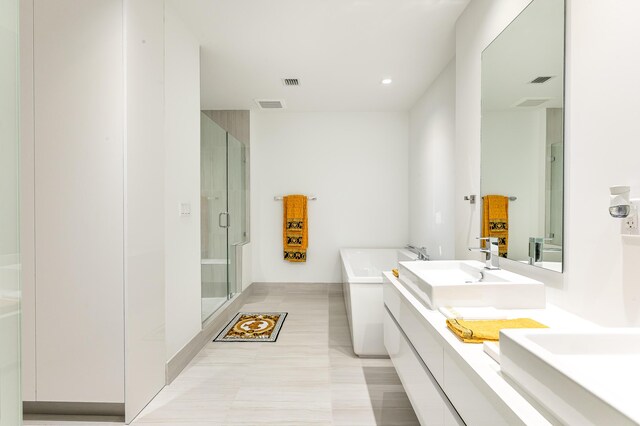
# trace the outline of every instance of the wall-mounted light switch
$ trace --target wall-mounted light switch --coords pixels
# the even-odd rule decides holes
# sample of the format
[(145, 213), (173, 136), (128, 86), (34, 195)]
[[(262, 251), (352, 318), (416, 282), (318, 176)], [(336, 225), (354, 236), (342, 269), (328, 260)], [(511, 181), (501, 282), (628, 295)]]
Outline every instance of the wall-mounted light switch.
[(180, 203), (179, 208), (179, 212), (180, 216), (190, 216), (191, 214), (191, 204), (189, 203)]

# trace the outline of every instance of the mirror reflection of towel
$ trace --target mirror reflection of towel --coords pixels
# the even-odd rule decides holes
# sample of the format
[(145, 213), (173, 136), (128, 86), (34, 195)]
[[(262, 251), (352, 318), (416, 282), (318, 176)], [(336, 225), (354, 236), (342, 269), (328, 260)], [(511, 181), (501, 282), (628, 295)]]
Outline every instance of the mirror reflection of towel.
[(289, 195), (283, 197), (283, 235), (284, 259), (290, 262), (306, 262), (306, 253), (308, 245), (308, 233), (307, 196), (303, 195)]
[(483, 201), (482, 237), (497, 237), (499, 245), (499, 253), (500, 257), (507, 257), (508, 247), (508, 207), (509, 201), (508, 197), (499, 195), (484, 195)]

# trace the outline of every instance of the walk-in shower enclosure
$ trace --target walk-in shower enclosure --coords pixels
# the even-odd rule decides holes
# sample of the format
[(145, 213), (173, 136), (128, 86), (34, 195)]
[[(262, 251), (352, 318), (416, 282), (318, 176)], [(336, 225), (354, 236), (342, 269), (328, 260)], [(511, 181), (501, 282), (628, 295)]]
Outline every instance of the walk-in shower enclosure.
[(211, 118), (208, 113), (202, 112), (201, 117), (201, 265), (202, 287), (202, 320), (204, 321), (228, 300), (241, 291), (240, 273), (241, 257), (239, 248), (248, 241), (247, 216), (247, 189), (248, 185), (247, 172), (248, 148), (246, 144), (224, 129)]

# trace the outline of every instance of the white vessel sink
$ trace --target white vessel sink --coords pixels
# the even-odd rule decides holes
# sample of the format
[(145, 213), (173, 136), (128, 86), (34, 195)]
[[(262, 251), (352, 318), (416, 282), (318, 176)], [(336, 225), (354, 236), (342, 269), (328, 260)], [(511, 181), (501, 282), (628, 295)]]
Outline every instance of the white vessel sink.
[(500, 337), (500, 360), (502, 372), (514, 381), (528, 394), (540, 403), (554, 416), (564, 424), (573, 425), (640, 425), (640, 406), (638, 392), (640, 381), (640, 328), (603, 328), (586, 331), (561, 331), (549, 329), (503, 330)]
[(413, 285), (420, 291), (422, 297), (430, 308), (435, 309), (441, 306), (491, 306), (504, 309), (533, 308), (545, 308), (545, 291), (544, 286), (541, 282), (504, 270), (486, 270), (483, 262), (473, 261), (414, 261), (412, 262), (399, 262), (400, 280)]

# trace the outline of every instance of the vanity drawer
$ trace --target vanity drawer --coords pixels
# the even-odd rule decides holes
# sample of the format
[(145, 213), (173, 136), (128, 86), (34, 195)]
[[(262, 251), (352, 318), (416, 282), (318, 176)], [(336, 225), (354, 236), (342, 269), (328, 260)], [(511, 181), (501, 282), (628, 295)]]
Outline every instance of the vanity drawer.
[(444, 355), (444, 363), (445, 375), (442, 389), (465, 422), (470, 425), (505, 426), (524, 425), (523, 421), (514, 414), (504, 401), (497, 397), (477, 375), (470, 371), (470, 366), (456, 355), (445, 350)]
[(443, 348), (436, 336), (436, 332), (431, 326), (427, 324), (425, 319), (421, 316), (410, 306), (406, 300), (390, 282), (385, 277), (383, 285), (384, 302), (387, 308), (401, 328), (421, 358), (438, 382), (442, 385), (443, 379)]
[(465, 425), (449, 402), (437, 382), (400, 329), (390, 313), (385, 308), (384, 317), (384, 333), (385, 345), (399, 377), (422, 426), (442, 426)]

